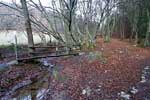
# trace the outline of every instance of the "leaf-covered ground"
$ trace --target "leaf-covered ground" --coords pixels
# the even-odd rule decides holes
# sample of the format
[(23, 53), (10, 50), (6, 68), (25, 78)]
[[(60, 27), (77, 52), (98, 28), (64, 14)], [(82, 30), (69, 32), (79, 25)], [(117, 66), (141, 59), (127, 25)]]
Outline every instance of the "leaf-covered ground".
[[(47, 95), (49, 99), (56, 100), (123, 100), (128, 97), (127, 93), (131, 94), (129, 99), (138, 100), (147, 100), (142, 98), (144, 95), (149, 96), (150, 90), (149, 85), (150, 87), (150, 81), (143, 84), (141, 83), (140, 83), (143, 69), (147, 66), (150, 66), (150, 48), (141, 48), (133, 46), (131, 44), (114, 39), (109, 43), (103, 43), (102, 39), (97, 39), (97, 45), (95, 49), (91, 51), (87, 51), (82, 53), (78, 56), (63, 57), (59, 58), (55, 58), (48, 61), (51, 63), (56, 65), (53, 70), (51, 77), (49, 80), (49, 84), (51, 88), (51, 95)], [(9, 71), (7, 71), (0, 75), (1, 80), (14, 80), (9, 83), (10, 87), (16, 83), (16, 79), (23, 80), (29, 76), (29, 78), (34, 79), (38, 79), (37, 77), (41, 74), (47, 71), (43, 72), (40, 68), (36, 68), (36, 66), (28, 64), (18, 68), (17, 67), (13, 68)], [(141, 91), (135, 94), (133, 93), (129, 93), (131, 88), (135, 86), (141, 87)], [(1, 87), (6, 88), (5, 83), (4, 81), (3, 85), (1, 82)], [(11, 73), (12, 70), (15, 74)], [(138, 84), (142, 84), (143, 85), (138, 85)], [(33, 74), (33, 78), (32, 77)]]
[[(65, 81), (60, 83), (58, 79), (57, 80), (55, 84), (55, 89), (58, 89), (57, 92), (66, 91), (67, 93), (67, 98), (71, 99), (72, 100), (123, 100), (122, 96), (121, 95), (122, 92), (129, 92), (129, 89), (133, 87), (135, 85), (141, 80), (141, 76), (143, 68), (146, 66), (150, 66), (150, 51), (147, 47), (147, 49), (135, 47), (126, 42), (122, 42), (118, 40), (114, 39), (109, 43), (103, 43), (101, 39), (97, 40), (97, 45), (96, 49), (91, 52), (87, 52), (84, 54), (80, 56), (65, 58), (57, 61), (58, 65), (59, 66), (63, 66), (63, 71), (62, 69), (58, 75), (59, 76), (63, 77), (67, 77)], [(131, 98), (134, 98), (134, 100), (143, 100), (134, 97), (136, 96), (132, 95), (131, 94)]]

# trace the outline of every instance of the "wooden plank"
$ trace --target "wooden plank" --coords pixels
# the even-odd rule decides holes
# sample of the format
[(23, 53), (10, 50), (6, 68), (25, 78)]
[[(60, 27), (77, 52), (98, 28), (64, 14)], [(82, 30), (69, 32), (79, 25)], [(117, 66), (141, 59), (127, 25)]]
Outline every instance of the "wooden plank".
[(28, 48), (51, 48), (62, 47), (66, 47), (64, 46), (33, 46)]
[(54, 52), (48, 51), (44, 51), (42, 52), (31, 52), (31, 54), (47, 54), (56, 53)]
[[(66, 46), (60, 45), (54, 46), (56, 45), (52, 46), (32, 46), (28, 48), (54, 48), (59, 47), (57, 48), (68, 47)], [(80, 45), (71, 45), (74, 47), (80, 47)]]
[(72, 56), (70, 55), (76, 56), (80, 54), (76, 53), (69, 53), (71, 54), (67, 54), (55, 55), (51, 55), (37, 56), (31, 57), (18, 59), (18, 62), (28, 61), (31, 60), (43, 58), (50, 57), (57, 57), (68, 56)]
[[(55, 51), (45, 51), (33, 52), (30, 54), (49, 54), (61, 52), (65, 52), (76, 51), (74, 50), (67, 50), (69, 51), (65, 50), (59, 50)], [(80, 49), (75, 49), (78, 50)]]

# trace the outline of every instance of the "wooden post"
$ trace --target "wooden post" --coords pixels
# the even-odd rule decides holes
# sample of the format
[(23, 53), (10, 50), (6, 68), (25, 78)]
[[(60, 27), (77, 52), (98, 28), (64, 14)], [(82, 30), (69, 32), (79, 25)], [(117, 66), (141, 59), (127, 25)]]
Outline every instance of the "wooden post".
[(14, 37), (15, 41), (14, 45), (15, 45), (14, 49), (15, 51), (16, 61), (18, 61), (18, 54), (17, 47), (18, 43), (17, 45), (17, 40), (16, 31), (14, 31)]

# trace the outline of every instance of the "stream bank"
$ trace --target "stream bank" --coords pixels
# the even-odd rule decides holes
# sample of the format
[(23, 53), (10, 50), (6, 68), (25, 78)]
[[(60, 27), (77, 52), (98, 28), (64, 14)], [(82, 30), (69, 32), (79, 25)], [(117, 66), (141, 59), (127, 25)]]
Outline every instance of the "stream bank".
[[(16, 91), (29, 85), (39, 81), (40, 80), (44, 77), (46, 76), (44, 75), (48, 74), (48, 71), (46, 69), (42, 68), (37, 64), (38, 65), (34, 64), (20, 64), (16, 65), (13, 65), (9, 67), (6, 71), (0, 73), (0, 79), (1, 77), (0, 84), (0, 97), (8, 98)], [(3, 99), (6, 100), (8, 99)]]

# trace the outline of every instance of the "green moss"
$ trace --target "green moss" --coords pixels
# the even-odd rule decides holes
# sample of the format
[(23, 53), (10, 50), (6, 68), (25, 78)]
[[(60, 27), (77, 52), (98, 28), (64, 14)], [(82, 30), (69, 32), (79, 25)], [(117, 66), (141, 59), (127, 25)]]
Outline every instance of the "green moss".
[(0, 45), (0, 49), (5, 49), (14, 50), (14, 45)]

